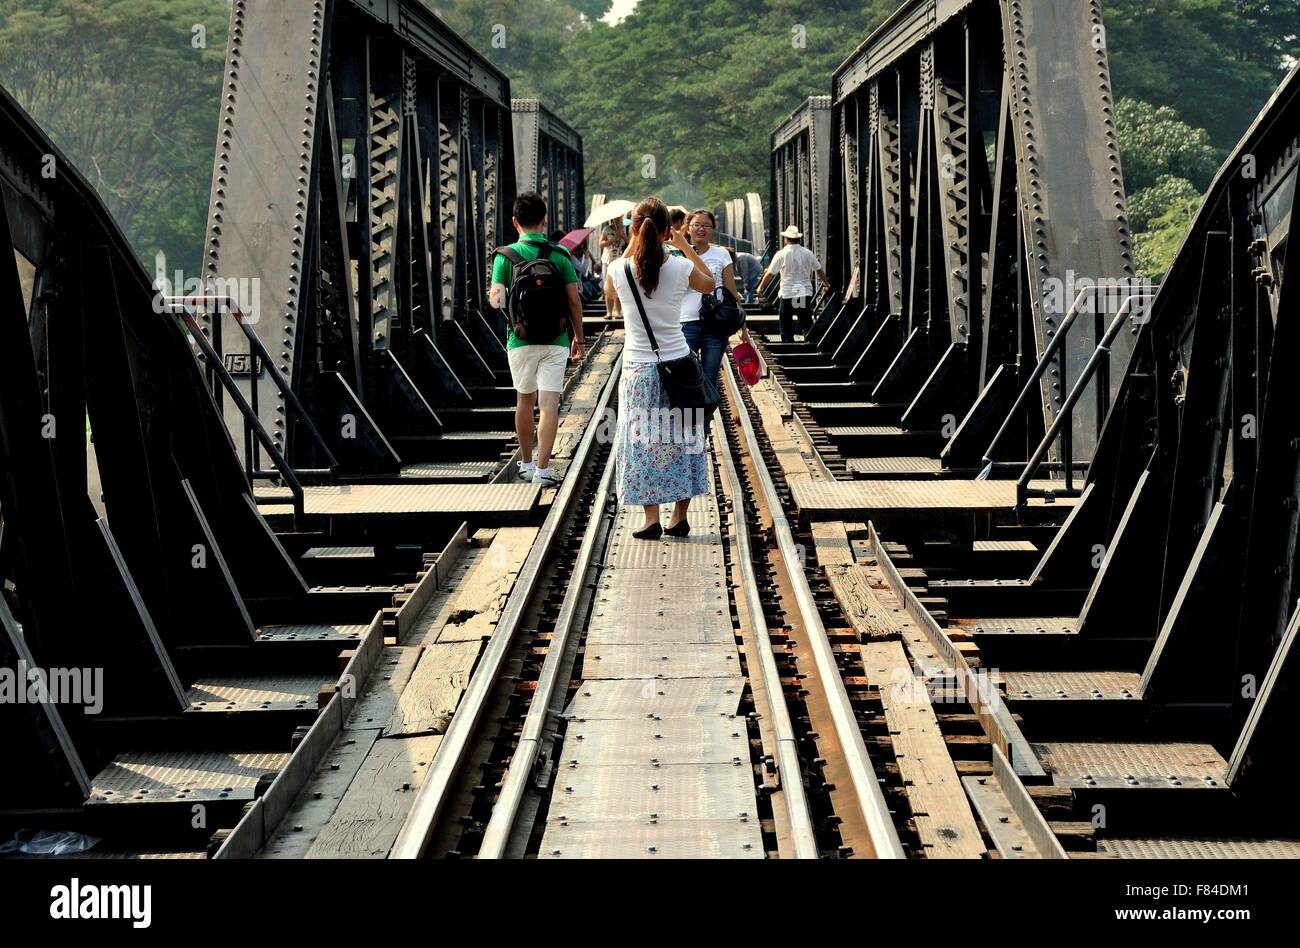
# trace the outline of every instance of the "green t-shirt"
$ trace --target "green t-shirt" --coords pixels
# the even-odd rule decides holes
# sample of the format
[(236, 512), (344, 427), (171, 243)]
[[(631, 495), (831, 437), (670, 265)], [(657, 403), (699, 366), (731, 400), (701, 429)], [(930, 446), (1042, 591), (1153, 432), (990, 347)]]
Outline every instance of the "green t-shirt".
[[(540, 254), (540, 244), (547, 240), (542, 233), (521, 235), (521, 240), (508, 246), (526, 261), (537, 259)], [(551, 258), (567, 284), (578, 284), (579, 280), (570, 255), (562, 250), (552, 252)], [(498, 253), (493, 260), (492, 284), (500, 283), (509, 288), (513, 280), (513, 266), (510, 261)], [(507, 349), (516, 349), (527, 345), (546, 344), (567, 347), (571, 344), (569, 334), (566, 330), (548, 344), (526, 341), (516, 337), (512, 329), (508, 329)]]

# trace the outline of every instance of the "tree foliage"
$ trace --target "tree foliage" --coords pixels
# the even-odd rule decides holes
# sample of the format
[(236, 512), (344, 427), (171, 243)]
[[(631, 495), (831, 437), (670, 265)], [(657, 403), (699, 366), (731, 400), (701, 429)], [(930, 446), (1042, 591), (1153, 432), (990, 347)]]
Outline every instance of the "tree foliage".
[(640, 0), (633, 14), (616, 26), (579, 18), (576, 3), (558, 2), (545, 22), (530, 18), (525, 26), (507, 27), (506, 49), (493, 50), (487, 42), (492, 22), (512, 23), (529, 16), (529, 4), (492, 0), (438, 0), (430, 5), (497, 64), (513, 63), (512, 86), (542, 98), (585, 136), (588, 191), (630, 194), (657, 191), (671, 200), (715, 204), (754, 189), (766, 194), (770, 134), (774, 126), (809, 95), (827, 93), (832, 71), (895, 6), (894, 0), (828, 0), (813, 5), (796, 0)]
[(159, 249), (167, 253), (171, 267), (198, 272), (216, 139), (217, 110), (229, 17), (229, 0), (0, 0), (0, 81), (94, 185), (142, 259), (151, 262)]
[[(587, 149), (588, 191), (632, 195), (656, 191), (674, 203), (713, 205), (752, 190), (767, 194), (770, 135), (774, 127), (809, 95), (829, 93), (833, 69), (896, 7), (899, 0), (644, 0), (617, 27), (601, 22), (611, 0), (423, 0), (510, 78), (515, 96), (536, 96), (583, 133)], [(197, 270), (210, 181), (229, 0), (0, 0), (0, 82), (13, 92), (97, 187), (145, 261), (162, 248), (174, 265)], [(1300, 51), (1300, 0), (1102, 0), (1115, 90), (1122, 157), (1141, 262), (1157, 269), (1176, 246), (1191, 203)], [(206, 27), (206, 49), (193, 48), (193, 27)]]
[(1278, 83), (1300, 49), (1300, 0), (1104, 0), (1102, 6), (1114, 86), (1119, 93), (1147, 102), (1178, 105), (1181, 116), (1194, 127), (1206, 129), (1213, 144), (1223, 151), (1234, 145)]

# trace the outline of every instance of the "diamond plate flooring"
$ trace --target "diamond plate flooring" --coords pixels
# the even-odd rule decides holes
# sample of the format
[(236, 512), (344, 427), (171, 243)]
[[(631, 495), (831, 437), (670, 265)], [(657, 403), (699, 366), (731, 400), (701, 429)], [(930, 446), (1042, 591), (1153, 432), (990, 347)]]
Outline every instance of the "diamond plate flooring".
[(553, 858), (762, 858), (763, 850), (746, 723), (737, 713), (746, 683), (732, 623), (720, 513), (715, 495), (693, 499), (690, 510), (691, 536), (642, 542), (632, 536), (643, 520), (641, 508), (621, 508), (608, 546), (585, 639), (581, 685), (565, 713), (568, 721), (539, 857)]

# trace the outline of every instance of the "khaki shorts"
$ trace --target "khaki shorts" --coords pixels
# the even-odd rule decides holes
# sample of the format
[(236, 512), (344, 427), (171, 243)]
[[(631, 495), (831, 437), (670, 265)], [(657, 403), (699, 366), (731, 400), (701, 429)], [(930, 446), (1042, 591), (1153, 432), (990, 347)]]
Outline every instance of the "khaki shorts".
[(513, 386), (519, 394), (531, 394), (539, 390), (558, 393), (563, 390), (564, 374), (570, 351), (569, 347), (547, 344), (532, 344), (508, 350), (508, 357)]

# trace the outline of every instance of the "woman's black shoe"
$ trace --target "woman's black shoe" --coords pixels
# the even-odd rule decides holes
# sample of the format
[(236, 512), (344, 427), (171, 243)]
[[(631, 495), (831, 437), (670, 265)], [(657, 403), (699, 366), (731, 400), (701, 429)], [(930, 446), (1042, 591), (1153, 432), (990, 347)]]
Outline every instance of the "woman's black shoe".
[(658, 540), (663, 534), (663, 528), (660, 523), (656, 523), (632, 534), (635, 538), (643, 540)]
[(688, 520), (684, 519), (677, 524), (668, 528), (664, 531), (667, 535), (680, 538), (688, 536), (691, 530), (691, 526)]

